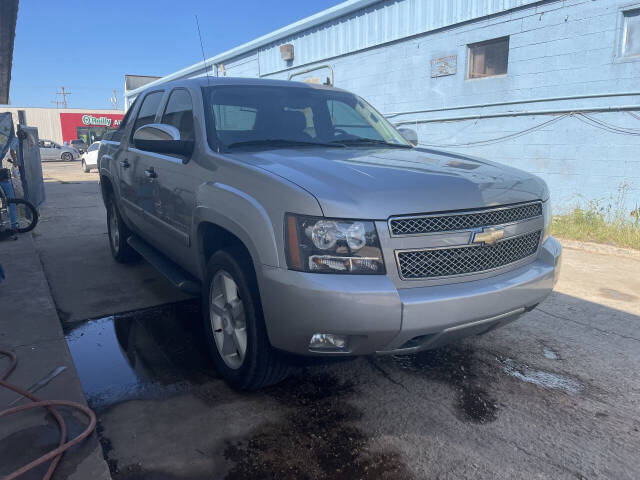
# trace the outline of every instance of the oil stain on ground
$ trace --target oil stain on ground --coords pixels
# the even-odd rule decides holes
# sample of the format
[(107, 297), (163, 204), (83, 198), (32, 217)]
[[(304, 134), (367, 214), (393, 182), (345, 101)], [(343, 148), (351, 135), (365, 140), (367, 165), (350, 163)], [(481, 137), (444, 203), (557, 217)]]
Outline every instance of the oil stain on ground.
[(611, 299), (626, 302), (633, 302), (638, 300), (638, 297), (627, 293), (621, 292), (617, 290), (609, 288), (600, 288), (600, 294), (605, 297)]
[(322, 479), (408, 479), (411, 475), (398, 454), (393, 452), (371, 452), (366, 449), (370, 438), (354, 424), (361, 416), (361, 412), (347, 401), (355, 393), (352, 383), (340, 381), (327, 373), (312, 376), (302, 375), (290, 379), (277, 386), (267, 390), (266, 394), (278, 400), (290, 411), (281, 422), (262, 425), (245, 438), (229, 443), (225, 449), (225, 458), (234, 464), (225, 478), (229, 480), (278, 478), (283, 480)]
[(461, 343), (411, 355), (392, 357), (393, 364), (404, 370), (451, 386), (458, 392), (457, 407), (461, 419), (478, 423), (486, 423), (496, 420), (497, 405), (485, 388), (487, 384), (487, 377), (479, 375), (473, 350), (468, 346)]

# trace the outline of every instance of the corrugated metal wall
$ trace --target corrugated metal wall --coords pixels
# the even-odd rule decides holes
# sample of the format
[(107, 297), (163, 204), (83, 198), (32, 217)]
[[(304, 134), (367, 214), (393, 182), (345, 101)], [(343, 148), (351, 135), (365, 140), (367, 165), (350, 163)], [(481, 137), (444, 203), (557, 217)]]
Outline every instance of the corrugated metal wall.
[[(378, 45), (494, 14), (530, 4), (537, 3), (537, 0), (398, 0), (382, 2), (311, 30), (291, 36), (260, 50), (259, 55), (259, 71), (262, 76), (286, 69), (297, 67), (329, 58), (350, 53)], [(295, 58), (291, 66), (281, 59), (279, 46), (286, 43), (293, 43), (295, 51)]]

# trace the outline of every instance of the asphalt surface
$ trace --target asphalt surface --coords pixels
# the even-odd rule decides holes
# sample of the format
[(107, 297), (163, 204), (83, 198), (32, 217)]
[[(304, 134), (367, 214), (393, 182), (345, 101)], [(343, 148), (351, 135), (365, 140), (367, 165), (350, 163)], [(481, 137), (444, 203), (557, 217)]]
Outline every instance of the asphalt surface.
[[(46, 164), (48, 202), (42, 218), (68, 219), (70, 225), (84, 225), (85, 236), (66, 235), (67, 252), (80, 251), (88, 241), (95, 243), (82, 254), (68, 255), (63, 269), (54, 257), (61, 247), (54, 228), (40, 231), (36, 243), (88, 402), (98, 412), (100, 440), (114, 479), (282, 479), (529, 478), (640, 478), (640, 298), (640, 256), (614, 255), (572, 248), (565, 249), (563, 270), (556, 291), (538, 308), (502, 329), (438, 350), (405, 357), (360, 358), (353, 361), (300, 367), (292, 378), (279, 385), (251, 395), (234, 392), (217, 378), (203, 344), (197, 302), (177, 295), (143, 264), (115, 271), (107, 246), (96, 173), (82, 174), (77, 164)], [(104, 272), (111, 290), (86, 287)], [(92, 296), (91, 300), (67, 292), (75, 287)], [(89, 202), (95, 207), (83, 210), (80, 205)]]

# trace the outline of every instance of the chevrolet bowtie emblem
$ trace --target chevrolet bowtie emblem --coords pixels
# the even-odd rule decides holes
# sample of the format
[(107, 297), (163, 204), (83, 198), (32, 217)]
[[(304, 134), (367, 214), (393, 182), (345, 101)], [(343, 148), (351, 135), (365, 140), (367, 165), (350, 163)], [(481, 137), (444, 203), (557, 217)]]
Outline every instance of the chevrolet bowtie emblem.
[(472, 239), (472, 243), (476, 243), (480, 244), (491, 245), (495, 243), (504, 237), (504, 229), (497, 227), (487, 227), (479, 231), (473, 233)]

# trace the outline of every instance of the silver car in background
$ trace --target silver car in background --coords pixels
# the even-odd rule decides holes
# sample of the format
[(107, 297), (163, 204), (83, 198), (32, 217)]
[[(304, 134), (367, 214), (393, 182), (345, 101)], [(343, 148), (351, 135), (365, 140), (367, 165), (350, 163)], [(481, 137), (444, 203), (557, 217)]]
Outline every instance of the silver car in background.
[(117, 261), (126, 262), (141, 254), (182, 290), (201, 295), (204, 327), (216, 369), (234, 388), (253, 389), (279, 381), (287, 374), (287, 357), (283, 352), (312, 356), (407, 354), (440, 346), (465, 336), (482, 334), (514, 320), (546, 298), (557, 281), (562, 246), (550, 234), (550, 194), (544, 181), (529, 173), (486, 160), (415, 146), (415, 131), (399, 131), (363, 99), (337, 88), (286, 81), (218, 77), (184, 80), (158, 85), (140, 95), (123, 120), (120, 129), (102, 140), (98, 162), (112, 254)]
[(43, 161), (50, 160), (72, 161), (79, 159), (80, 153), (75, 148), (62, 145), (59, 144), (50, 140), (40, 139), (39, 144), (40, 156)]

